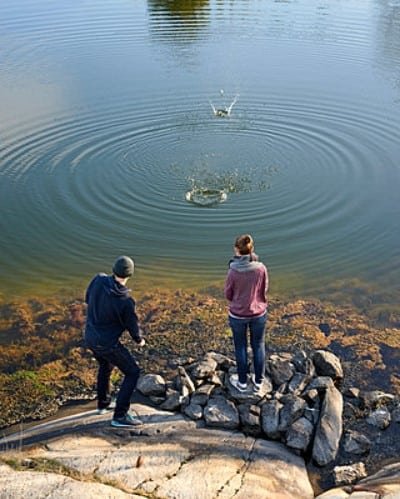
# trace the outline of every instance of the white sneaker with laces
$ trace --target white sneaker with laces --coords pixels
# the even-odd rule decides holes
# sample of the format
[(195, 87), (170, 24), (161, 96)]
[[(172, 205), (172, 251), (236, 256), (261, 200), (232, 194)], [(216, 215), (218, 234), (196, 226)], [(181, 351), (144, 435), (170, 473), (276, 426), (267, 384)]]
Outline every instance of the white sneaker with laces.
[(238, 391), (243, 392), (247, 390), (247, 383), (243, 383), (239, 382), (238, 375), (231, 375), (229, 379), (230, 382), (232, 386), (236, 388)]

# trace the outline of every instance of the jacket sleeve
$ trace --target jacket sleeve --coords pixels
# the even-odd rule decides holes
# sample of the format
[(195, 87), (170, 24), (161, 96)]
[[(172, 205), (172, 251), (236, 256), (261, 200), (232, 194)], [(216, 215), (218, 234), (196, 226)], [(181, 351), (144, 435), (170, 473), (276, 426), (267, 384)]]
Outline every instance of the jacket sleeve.
[(88, 287), (85, 294), (85, 303), (88, 304), (89, 302), (89, 298), (91, 291), (92, 288), (95, 280), (97, 276), (93, 278)]
[(265, 288), (264, 295), (267, 302), (267, 298), (269, 287), (269, 279), (268, 270), (265, 266)]
[(139, 327), (139, 322), (138, 317), (135, 310), (135, 301), (130, 297), (127, 301), (123, 310), (122, 318), (125, 327), (128, 331), (135, 342), (139, 343), (142, 339), (141, 331)]
[(234, 282), (233, 279), (233, 275), (232, 271), (229, 271), (227, 275), (226, 282), (225, 280), (224, 293), (225, 297), (228, 301), (232, 301), (233, 295), (233, 286)]

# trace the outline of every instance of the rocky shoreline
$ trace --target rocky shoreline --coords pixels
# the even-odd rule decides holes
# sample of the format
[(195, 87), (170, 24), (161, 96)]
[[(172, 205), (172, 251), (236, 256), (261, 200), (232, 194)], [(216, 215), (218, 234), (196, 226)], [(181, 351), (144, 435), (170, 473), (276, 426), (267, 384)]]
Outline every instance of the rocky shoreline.
[[(229, 381), (236, 371), (235, 364), (231, 358), (216, 352), (209, 352), (201, 359), (178, 367), (174, 377), (167, 382), (162, 373), (146, 374), (141, 377), (137, 389), (161, 410), (179, 411), (194, 421), (203, 421), (207, 427), (228, 430), (238, 430), (251, 437), (277, 441), (308, 462), (310, 470), (318, 468), (319, 484), (314, 484), (317, 489), (344, 485), (348, 486), (366, 477), (377, 446), (386, 446), (388, 442), (385, 432), (390, 426), (393, 434), (400, 435), (400, 397), (377, 390), (361, 390), (353, 386), (341, 392), (344, 374), (339, 358), (327, 350), (317, 350), (308, 355), (302, 349), (294, 353), (284, 352), (269, 355), (266, 364), (266, 376), (260, 390), (255, 390), (250, 382), (245, 392), (238, 391)], [(400, 449), (399, 443), (391, 442), (392, 457), (398, 457)]]
[[(376, 470), (379, 462), (400, 456), (397, 424), (393, 422), (383, 431), (368, 424), (365, 419), (375, 405), (378, 410), (383, 403), (382, 399), (369, 403), (362, 394), (377, 391), (384, 392), (395, 398), (390, 401), (388, 408), (400, 394), (399, 353), (400, 340), (398, 318), (394, 316), (382, 326), (348, 306), (339, 307), (313, 300), (286, 301), (273, 298), (270, 303), (267, 334), (268, 358), (291, 356), (301, 351), (308, 357), (318, 349), (337, 355), (345, 372), (339, 387), (344, 397), (344, 431), (355, 431), (371, 437), (370, 451), (362, 456), (369, 473)], [(85, 315), (85, 307), (81, 300), (43, 302), (33, 299), (22, 304), (9, 303), (1, 305), (0, 388), (0, 426), (4, 428), (14, 423), (21, 423), (55, 414), (60, 406), (70, 401), (94, 399), (96, 363), (82, 345), (82, 331)], [(229, 329), (227, 325), (225, 300), (214, 290), (209, 290), (207, 294), (178, 291), (155, 291), (142, 296), (138, 302), (138, 312), (146, 333), (147, 346), (141, 351), (126, 337), (127, 345), (135, 352), (144, 373), (162, 373), (167, 383), (172, 382), (178, 366), (188, 366), (201, 359), (211, 350), (233, 359), (233, 350)], [(309, 472), (319, 477), (322, 471), (310, 463)], [(344, 454), (341, 463), (346, 465), (350, 458)], [(113, 381), (116, 387), (120, 378), (116, 372)]]

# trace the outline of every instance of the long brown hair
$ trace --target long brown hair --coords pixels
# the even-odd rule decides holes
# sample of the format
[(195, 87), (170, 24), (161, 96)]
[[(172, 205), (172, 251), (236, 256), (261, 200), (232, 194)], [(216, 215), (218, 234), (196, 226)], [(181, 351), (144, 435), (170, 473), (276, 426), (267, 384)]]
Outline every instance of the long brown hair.
[(234, 245), (237, 249), (241, 255), (248, 255), (252, 253), (254, 248), (254, 242), (252, 236), (248, 234), (246, 234), (237, 237)]

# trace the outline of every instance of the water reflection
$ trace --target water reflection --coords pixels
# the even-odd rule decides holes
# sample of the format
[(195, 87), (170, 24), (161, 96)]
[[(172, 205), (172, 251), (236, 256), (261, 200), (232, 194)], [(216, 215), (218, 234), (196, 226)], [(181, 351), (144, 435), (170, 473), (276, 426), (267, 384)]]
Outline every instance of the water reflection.
[(148, 0), (148, 10), (150, 18), (150, 28), (153, 35), (158, 39), (168, 38), (181, 40), (183, 39), (187, 41), (196, 39), (198, 32), (205, 28), (209, 20), (210, 13), (209, 0), (176, 0), (172, 1), (166, 0)]
[[(377, 60), (379, 65), (383, 66), (389, 77), (396, 87), (400, 89), (400, 72), (399, 68), (400, 56), (400, 1), (391, 1), (384, 5), (380, 2), (378, 3), (379, 15), (376, 17), (380, 20), (377, 24), (378, 39), (380, 43)], [(400, 96), (396, 99), (400, 100)]]

